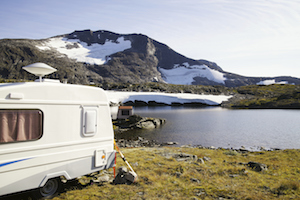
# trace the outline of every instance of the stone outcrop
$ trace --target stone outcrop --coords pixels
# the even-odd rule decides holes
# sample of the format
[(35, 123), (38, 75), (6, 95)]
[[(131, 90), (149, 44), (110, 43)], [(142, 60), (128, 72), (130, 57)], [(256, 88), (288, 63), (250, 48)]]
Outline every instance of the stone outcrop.
[(175, 102), (169, 103), (171, 104), (163, 103), (154, 101), (144, 102), (146, 101), (135, 100), (134, 102), (132, 101), (128, 101), (123, 103), (123, 105), (128, 106), (179, 106), (194, 107), (198, 107), (213, 106), (211, 105), (199, 102), (191, 102), (185, 103)]
[(264, 164), (256, 162), (248, 162), (247, 166), (253, 170), (258, 172), (265, 171), (267, 170), (267, 166)]
[(116, 131), (125, 131), (133, 129), (152, 129), (157, 128), (164, 124), (165, 124), (166, 120), (161, 118), (156, 118), (142, 117), (137, 115), (133, 115), (126, 119), (118, 119), (114, 121), (113, 122)]

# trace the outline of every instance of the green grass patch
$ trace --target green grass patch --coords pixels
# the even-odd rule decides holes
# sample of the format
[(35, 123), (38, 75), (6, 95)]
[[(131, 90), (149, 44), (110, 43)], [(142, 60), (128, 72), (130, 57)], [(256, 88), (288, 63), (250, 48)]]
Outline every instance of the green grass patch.
[[(213, 150), (193, 148), (165, 148), (139, 148), (121, 149), (129, 162), (130, 162), (138, 175), (138, 181), (130, 185), (113, 185), (109, 183), (105, 183), (101, 186), (97, 185), (92, 185), (82, 189), (68, 190), (55, 198), (56, 200), (63, 199), (217, 199), (221, 198), (226, 199), (300, 199), (300, 150), (287, 150), (260, 152), (250, 152), (242, 153), (234, 151), (224, 150)], [(178, 161), (169, 155), (169, 153), (185, 153), (195, 155), (199, 158), (208, 157), (209, 160), (202, 164), (196, 160), (182, 161)], [(244, 164), (251, 161), (266, 164), (268, 169), (258, 173)], [(119, 156), (117, 162), (117, 167), (126, 166)]]

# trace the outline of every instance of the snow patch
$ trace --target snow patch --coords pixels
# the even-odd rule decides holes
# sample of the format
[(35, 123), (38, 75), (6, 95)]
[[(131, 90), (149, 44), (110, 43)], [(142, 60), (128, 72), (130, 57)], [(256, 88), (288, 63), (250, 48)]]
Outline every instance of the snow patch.
[(264, 80), (257, 83), (255, 84), (258, 85), (264, 85), (279, 84), (288, 84), (288, 81), (286, 81), (276, 82), (274, 78), (273, 80)]
[(226, 77), (225, 79), (224, 74), (216, 70), (212, 69), (205, 65), (194, 65), (190, 66), (189, 63), (185, 62), (186, 63), (179, 64), (175, 64), (173, 69), (164, 69), (160, 67), (159, 66), (159, 70), (161, 73), (163, 78), (167, 83), (174, 84), (191, 85), (194, 80), (195, 77), (202, 77), (207, 78), (207, 79), (218, 83), (225, 84)]
[(134, 102), (135, 100), (147, 102), (147, 103), (150, 101), (154, 101), (158, 103), (164, 103), (170, 105), (174, 102), (179, 103), (204, 103), (210, 105), (218, 105), (232, 97), (233, 96), (217, 95), (205, 95), (193, 94), (171, 93), (147, 92), (130, 92), (110, 91), (106, 91), (109, 101), (113, 103), (132, 101)]
[(50, 50), (52, 49), (48, 46), (37, 46), (37, 48), (39, 48), (41, 50)]
[(41, 50), (45, 50), (54, 49), (63, 54), (67, 55), (70, 59), (75, 59), (79, 62), (86, 62), (86, 63), (102, 65), (106, 62), (106, 57), (112, 54), (131, 48), (131, 42), (128, 40), (124, 40), (124, 37), (118, 38), (117, 43), (107, 40), (103, 45), (96, 43), (89, 46), (84, 42), (83, 42), (78, 39), (67, 39), (63, 37), (55, 37), (57, 38), (52, 38), (47, 41), (40, 46), (36, 46)]
[(158, 82), (158, 78), (157, 77), (153, 77), (152, 80), (154, 82)]

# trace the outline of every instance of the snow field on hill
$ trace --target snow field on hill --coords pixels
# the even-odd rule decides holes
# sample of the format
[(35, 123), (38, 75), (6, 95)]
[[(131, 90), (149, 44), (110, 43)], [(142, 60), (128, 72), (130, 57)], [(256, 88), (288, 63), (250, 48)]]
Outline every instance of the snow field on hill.
[(117, 43), (107, 40), (103, 45), (96, 43), (90, 45), (77, 39), (67, 39), (63, 37), (56, 37), (50, 39), (46, 42), (41, 45), (43, 46), (36, 46), (41, 50), (47, 50), (54, 49), (63, 54), (67, 55), (70, 59), (74, 59), (80, 62), (84, 62), (92, 64), (96, 64), (101, 65), (105, 63), (109, 58), (108, 56), (115, 53), (123, 51), (127, 49), (131, 48), (131, 42), (123, 39), (125, 38), (123, 37), (118, 38)]
[(194, 80), (195, 77), (200, 77), (207, 78), (208, 80), (224, 84), (226, 79), (222, 73), (216, 70), (212, 69), (205, 65), (189, 65), (189, 63), (184, 63), (180, 65), (178, 64), (174, 65), (174, 69), (164, 69), (160, 67), (159, 66), (159, 70), (161, 73), (163, 78), (167, 83), (174, 84), (187, 85), (191, 85)]

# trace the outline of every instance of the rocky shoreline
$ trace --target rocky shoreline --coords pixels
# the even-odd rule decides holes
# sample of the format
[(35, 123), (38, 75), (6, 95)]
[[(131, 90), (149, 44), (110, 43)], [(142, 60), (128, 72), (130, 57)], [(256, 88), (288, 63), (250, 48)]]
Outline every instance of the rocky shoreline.
[[(178, 145), (178, 142), (171, 141), (169, 142), (161, 143), (155, 140), (149, 140), (141, 137), (137, 137), (137, 139), (115, 139), (117, 144), (120, 148), (130, 148), (149, 147), (158, 147), (171, 146)], [(194, 148), (203, 149), (218, 150), (218, 149), (222, 150), (226, 150), (231, 151), (231, 154), (239, 153), (243, 153), (254, 151), (252, 150), (246, 149), (245, 147), (237, 148), (238, 149), (232, 148), (213, 147), (215, 146), (206, 147), (201, 145), (182, 145), (179, 147), (184, 148)], [(260, 147), (256, 150), (261, 151), (278, 151), (282, 149), (276, 148), (268, 149), (264, 147)]]

